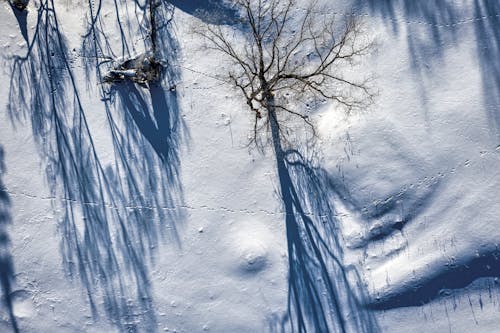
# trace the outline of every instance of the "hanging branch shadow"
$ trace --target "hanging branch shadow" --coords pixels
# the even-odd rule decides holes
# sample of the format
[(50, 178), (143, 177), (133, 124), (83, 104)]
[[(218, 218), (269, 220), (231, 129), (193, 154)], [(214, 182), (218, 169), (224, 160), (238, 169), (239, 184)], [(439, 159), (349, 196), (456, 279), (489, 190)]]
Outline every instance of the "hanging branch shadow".
[[(423, 64), (430, 64), (432, 69), (432, 62), (443, 57), (445, 45), (458, 45), (461, 41), (459, 36), (463, 33), (462, 29), (472, 26), (475, 36), (474, 40), (482, 83), (483, 107), (488, 117), (490, 127), (500, 138), (500, 61), (500, 1), (476, 0), (470, 1), (471, 6), (470, 11), (463, 11), (463, 3), (452, 1), (371, 0), (358, 0), (360, 6), (367, 6), (371, 12), (382, 16), (391, 27), (395, 36), (403, 33), (407, 36), (410, 55), (414, 70), (421, 76), (427, 70)], [(372, 309), (387, 310), (399, 307), (424, 305), (434, 300), (454, 294), (454, 289), (465, 289), (480, 278), (500, 277), (498, 249), (465, 260), (461, 265), (452, 265), (447, 269), (436, 273), (427, 280), (412, 288), (379, 301), (371, 305)], [(485, 289), (490, 289), (491, 279), (487, 279)], [(425, 29), (427, 33), (422, 36), (418, 29)], [(409, 31), (399, 31), (403, 24)], [(431, 201), (433, 197), (428, 197), (426, 204)], [(417, 211), (413, 210), (413, 215), (418, 215)]]
[(161, 64), (160, 74), (161, 80), (149, 82), (142, 85), (138, 85), (126, 80), (103, 87), (102, 92), (108, 108), (114, 108), (121, 111), (128, 133), (140, 132), (143, 137), (154, 151), (162, 163), (168, 177), (170, 187), (180, 190), (178, 169), (180, 164), (179, 155), (179, 141), (188, 140), (188, 133), (180, 113), (176, 84), (180, 79), (179, 67), (177, 61), (179, 47), (175, 38), (172, 34), (171, 27), (174, 9), (171, 5), (161, 2), (154, 6), (154, 22), (164, 22), (150, 29), (150, 33), (146, 41), (147, 54)]
[[(183, 219), (177, 208), (182, 201), (182, 188), (179, 178), (179, 162), (178, 151), (181, 139), (181, 123), (176, 98), (163, 91), (160, 86), (151, 89), (150, 99), (144, 101), (156, 115), (157, 135), (161, 137), (161, 147), (146, 134), (146, 129), (135, 123), (127, 110), (123, 111), (104, 89), (100, 91), (112, 144), (113, 162), (104, 162), (95, 144), (95, 135), (87, 119), (87, 111), (82, 102), (74, 68), (78, 55), (70, 50), (62, 32), (53, 0), (43, 0), (37, 11), (37, 23), (26, 54), (7, 59), (11, 66), (11, 72), (8, 111), (13, 122), (30, 121), (33, 134), (46, 167), (47, 182), (54, 197), (54, 209), (61, 212), (59, 227), (61, 235), (61, 248), (64, 266), (69, 276), (78, 278), (85, 289), (93, 316), (96, 320), (103, 314), (122, 331), (156, 331), (156, 319), (149, 275), (149, 267), (154, 261), (159, 242), (168, 237), (177, 240), (176, 225)], [(97, 78), (102, 77), (100, 65), (104, 55), (110, 48), (101, 11), (91, 6), (88, 29), (82, 49), (85, 70), (89, 80), (92, 68), (96, 68)], [(123, 39), (134, 33), (128, 25), (121, 25)], [(171, 131), (161, 134), (167, 127)], [(169, 114), (167, 122), (164, 114)], [(94, 78), (86, 82), (95, 82)], [(165, 26), (163, 34), (169, 27)]]
[(477, 43), (478, 57), (480, 63), (483, 85), (483, 98), (485, 107), (489, 117), (490, 123), (495, 125), (498, 134), (497, 135), (500, 139), (500, 43), (500, 2), (496, 1), (478, 0), (474, 0), (474, 7), (475, 17), (482, 18), (475, 21), (475, 30)]
[[(358, 4), (362, 7), (367, 7), (372, 13), (381, 15), (396, 35), (403, 33), (407, 36), (409, 51), (413, 68), (421, 80), (432, 67), (432, 61), (443, 57), (446, 45), (456, 45), (460, 43), (461, 28), (465, 25), (473, 25), (475, 36), (476, 47), (482, 82), (483, 104), (490, 121), (500, 138), (500, 81), (500, 34), (500, 2), (488, 0), (474, 0), (472, 4), (472, 14), (465, 15), (462, 9), (463, 4), (455, 1), (374, 0), (358, 0)], [(420, 89), (424, 102), (427, 98), (426, 87), (422, 85)], [(405, 24), (407, 31), (402, 32), (400, 26)], [(426, 29), (428, 33), (423, 36), (420, 29)]]

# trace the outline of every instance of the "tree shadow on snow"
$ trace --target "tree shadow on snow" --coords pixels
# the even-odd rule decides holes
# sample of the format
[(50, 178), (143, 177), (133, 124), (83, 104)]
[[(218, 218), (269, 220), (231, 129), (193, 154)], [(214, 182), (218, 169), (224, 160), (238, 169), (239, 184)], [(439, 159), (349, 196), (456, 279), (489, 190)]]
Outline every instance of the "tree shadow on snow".
[[(462, 9), (463, 3), (449, 0), (439, 1), (389, 0), (357, 0), (358, 4), (369, 9), (373, 13), (380, 14), (391, 28), (395, 34), (402, 34), (406, 36), (413, 67), (421, 82), (421, 92), (424, 103), (427, 98), (426, 88), (423, 80), (432, 68), (433, 60), (441, 58), (447, 45), (456, 45), (461, 42), (460, 37), (463, 33), (462, 29), (469, 26), (473, 26), (475, 37), (477, 57), (481, 73), (482, 83), (483, 105), (496, 132), (500, 138), (500, 71), (500, 2), (493, 0), (471, 0), (471, 14), (466, 15)], [(401, 29), (404, 25), (405, 29)]]
[[(403, 292), (381, 300), (370, 305), (370, 308), (381, 310), (388, 310), (399, 307), (420, 306), (439, 298), (453, 296), (455, 293), (454, 289), (466, 289), (475, 281), (481, 278), (497, 278), (497, 280), (487, 279), (481, 285), (489, 290), (489, 297), (492, 298), (492, 290), (498, 289), (498, 278), (500, 278), (500, 248), (494, 252), (480, 255), (459, 265), (457, 264), (444, 271), (440, 272), (426, 281), (412, 288), (409, 288)], [(481, 302), (480, 306), (483, 306)]]
[[(410, 54), (414, 70), (422, 77), (429, 70), (428, 65), (432, 68), (432, 61), (443, 56), (446, 45), (452, 45), (461, 43), (460, 37), (463, 33), (462, 29), (472, 26), (474, 30), (477, 56), (482, 82), (483, 105), (489, 118), (492, 129), (500, 138), (500, 2), (489, 0), (470, 0), (471, 16), (467, 16), (462, 9), (463, 4), (455, 1), (369, 0), (357, 0), (363, 6), (367, 6), (372, 13), (380, 14), (392, 28), (395, 34), (404, 33), (407, 37)], [(372, 308), (384, 310), (398, 307), (422, 305), (444, 296), (454, 294), (451, 290), (465, 288), (478, 279), (492, 277), (500, 277), (498, 249), (490, 253), (485, 253), (462, 264), (454, 266), (442, 272), (438, 272), (428, 280), (413, 288), (373, 304)], [(400, 31), (402, 25), (406, 27), (405, 31)], [(420, 29), (424, 29), (426, 33), (422, 34)]]
[(21, 10), (17, 9), (11, 1), (9, 1), (9, 4), (15, 16), (19, 26), (19, 28), (23, 37), (27, 44), (28, 43), (29, 43), (28, 39), (27, 22), (27, 17), (28, 11), (26, 10)]
[(2, 181), (2, 177), (5, 172), (4, 155), (3, 147), (0, 145), (0, 283), (3, 295), (3, 300), (8, 312), (10, 321), (14, 332), (19, 332), (17, 321), (13, 310), (12, 285), (15, 279), (13, 260), (10, 248), (10, 241), (7, 230), (8, 225), (12, 223), (10, 213), (10, 208), (11, 204), (9, 196)]
[[(28, 119), (46, 167), (47, 182), (52, 193), (54, 209), (61, 214), (59, 224), (63, 262), (69, 276), (79, 278), (85, 289), (93, 316), (97, 319), (103, 313), (122, 331), (156, 331), (156, 318), (149, 276), (149, 266), (153, 264), (158, 243), (168, 238), (177, 242), (176, 226), (183, 220), (178, 208), (183, 199), (179, 171), (179, 150), (184, 128), (179, 113), (176, 93), (164, 90), (162, 82), (148, 89), (126, 86), (118, 87), (118, 94), (112, 94), (109, 88), (99, 84), (99, 93), (103, 104), (106, 129), (112, 146), (96, 145), (95, 124), (91, 125), (88, 119), (89, 112), (84, 108), (74, 68), (77, 60), (76, 50), (70, 50), (62, 32), (53, 0), (44, 0), (39, 5), (37, 12), (37, 23), (26, 54), (7, 59), (11, 66), (11, 74), (8, 110), (14, 124)], [(101, 2), (90, 2), (89, 6), (88, 29), (82, 49), (83, 67), (87, 76), (87, 87), (96, 79), (91, 77), (94, 69), (99, 83), (102, 77), (101, 67), (104, 51), (111, 48), (105, 33), (106, 27), (100, 12)], [(119, 24), (122, 34), (122, 53), (126, 53), (128, 39), (134, 32), (132, 26), (111, 20), (113, 24)], [(165, 81), (175, 80), (175, 50), (167, 49), (169, 68), (165, 74)], [(173, 44), (174, 40), (169, 31), (169, 25), (159, 29), (160, 38)], [(104, 154), (100, 149), (110, 150), (111, 156)], [(129, 100), (121, 101), (122, 95), (126, 95)], [(138, 29), (148, 28), (140, 24)], [(165, 13), (171, 9), (165, 6)], [(103, 110), (90, 110), (94, 113)]]
[(287, 239), (289, 268), (288, 287), (288, 312), (283, 318), (272, 318), (270, 325), (270, 332), (350, 332), (369, 333), (380, 332), (375, 318), (365, 307), (367, 296), (363, 282), (354, 265), (346, 265), (343, 260), (343, 251), (340, 242), (340, 229), (333, 201), (338, 195), (346, 195), (343, 185), (334, 179), (311, 158), (307, 158), (297, 150), (284, 150), (279, 140), (275, 138), (274, 143), (281, 199), (284, 207)]
[(207, 23), (214, 24), (227, 24), (234, 23), (238, 15), (237, 11), (231, 6), (230, 6), (228, 1), (220, 0), (165, 0), (183, 11), (193, 16), (194, 16)]

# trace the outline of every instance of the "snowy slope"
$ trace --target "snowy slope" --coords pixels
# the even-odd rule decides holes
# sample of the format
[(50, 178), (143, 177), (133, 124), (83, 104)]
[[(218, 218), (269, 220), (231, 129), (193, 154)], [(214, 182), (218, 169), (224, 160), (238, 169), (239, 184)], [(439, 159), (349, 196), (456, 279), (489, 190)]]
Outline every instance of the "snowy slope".
[[(41, 332), (205, 332), (282, 332), (297, 324), (293, 304), (312, 309), (338, 301), (341, 309), (326, 327), (342, 327), (349, 332), (496, 332), (500, 326), (499, 270), (500, 100), (500, 5), (491, 0), (394, 1), (356, 0), (339, 2), (335, 10), (341, 13), (348, 8), (363, 19), (368, 32), (377, 42), (377, 50), (355, 69), (354, 75), (374, 74), (378, 97), (369, 110), (346, 117), (328, 103), (312, 111), (320, 135), (314, 148), (298, 147), (315, 161), (289, 172), (307, 213), (333, 252), (310, 257), (308, 246), (322, 238), (290, 237), (280, 193), (279, 175), (271, 149), (262, 152), (247, 146), (253, 120), (239, 94), (217, 79), (228, 69), (218, 53), (206, 48), (203, 40), (192, 32), (194, 26), (219, 14), (221, 7), (205, 1), (171, 1), (175, 9), (172, 22), (160, 31), (160, 54), (168, 66), (162, 83), (150, 88), (125, 83), (113, 88), (99, 83), (107, 65), (96, 67), (96, 57), (121, 59), (141, 54), (150, 46), (142, 4), (129, 1), (92, 2), (92, 12), (86, 1), (54, 1), (31, 2), (27, 16), (17, 15), (5, 1), (0, 3), (0, 38), (2, 65), (0, 84), (0, 273), (4, 305), (0, 309), (0, 331)], [(335, 296), (316, 289), (321, 301), (306, 298), (315, 292), (304, 290), (296, 303), (289, 304), (290, 287), (300, 288), (305, 277), (313, 277), (306, 285), (321, 288), (325, 270), (334, 283)], [(304, 248), (305, 265), (290, 259), (289, 247)], [(324, 331), (326, 324), (312, 322), (309, 331)], [(166, 20), (172, 17), (167, 5), (160, 12)], [(94, 30), (88, 21), (98, 14)], [(323, 259), (328, 269), (316, 268)]]

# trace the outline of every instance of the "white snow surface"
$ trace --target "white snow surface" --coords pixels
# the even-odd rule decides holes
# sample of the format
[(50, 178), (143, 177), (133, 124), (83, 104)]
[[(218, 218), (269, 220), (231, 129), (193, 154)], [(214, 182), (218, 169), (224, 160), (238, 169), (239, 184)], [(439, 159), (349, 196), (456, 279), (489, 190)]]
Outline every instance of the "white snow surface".
[[(275, 159), (270, 146), (262, 152), (248, 145), (254, 119), (238, 92), (219, 81), (228, 68), (221, 55), (210, 49), (193, 28), (207, 18), (195, 8), (211, 9), (199, 1), (172, 1), (175, 13), (167, 31), (160, 32), (167, 70), (162, 83), (151, 89), (130, 83), (111, 90), (96, 77), (95, 56), (112, 56), (116, 61), (144, 53), (146, 42), (143, 11), (134, 1), (89, 2), (102, 19), (95, 25), (99, 42), (105, 33), (109, 54), (93, 53), (93, 36), (89, 34), (89, 3), (77, 0), (53, 0), (46, 11), (39, 1), (30, 1), (25, 19), (4, 1), (0, 2), (0, 56), (3, 64), (0, 74), (0, 280), (3, 305), (0, 309), (0, 331), (39, 332), (290, 332), (296, 318), (288, 312), (290, 287), (299, 285), (290, 274), (290, 245)], [(333, 104), (325, 102), (314, 106), (310, 116), (319, 130), (315, 146), (298, 145), (298, 149), (315, 158), (314, 165), (334, 186), (303, 194), (335, 208), (326, 217), (310, 203), (305, 214), (315, 221), (335, 221), (335, 225), (318, 232), (329, 237), (340, 268), (329, 270), (338, 295), (323, 295), (327, 301), (338, 300), (345, 332), (500, 332), (500, 64), (500, 3), (484, 0), (395, 1), (350, 0), (331, 5), (341, 19), (345, 10), (361, 18), (367, 33), (376, 43), (376, 49), (351, 71), (355, 76), (374, 75), (373, 85), (379, 92), (371, 108), (346, 116)], [(322, 332), (321, 325), (307, 326), (307, 332)], [(319, 281), (323, 278), (313, 268), (308, 275)], [(307, 185), (296, 189), (308, 192), (316, 187)]]

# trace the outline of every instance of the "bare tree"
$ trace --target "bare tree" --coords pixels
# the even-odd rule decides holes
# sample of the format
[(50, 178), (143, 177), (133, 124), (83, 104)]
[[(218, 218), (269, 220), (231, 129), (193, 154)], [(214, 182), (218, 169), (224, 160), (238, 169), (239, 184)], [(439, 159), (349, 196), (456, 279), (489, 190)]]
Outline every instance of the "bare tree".
[(234, 0), (235, 7), (241, 11), (240, 26), (246, 40), (243, 46), (234, 40), (228, 28), (220, 25), (208, 25), (198, 33), (206, 38), (210, 47), (225, 54), (234, 64), (227, 76), (227, 81), (242, 92), (250, 109), (255, 114), (254, 133), (254, 141), (257, 137), (257, 131), (264, 125), (272, 130), (280, 144), (287, 138), (283, 130), (285, 114), (301, 118), (314, 133), (314, 126), (307, 114), (292, 107), (290, 101), (295, 100), (327, 99), (334, 101), (347, 112), (357, 108), (361, 108), (372, 102), (373, 94), (368, 86), (368, 79), (357, 80), (348, 78), (345, 72), (358, 58), (369, 51), (372, 43), (362, 34), (361, 23), (352, 15), (341, 15), (345, 19), (338, 22), (331, 9), (318, 7), (316, 0), (306, 8), (299, 8), (296, 0)]
[[(106, 83), (121, 82), (127, 80), (146, 86), (153, 82), (161, 80), (162, 62), (158, 57), (157, 47), (158, 41), (158, 33), (157, 10), (162, 5), (161, 0), (147, 0), (142, 9), (148, 12), (149, 20), (148, 24), (149, 28), (148, 30), (149, 48), (146, 52), (135, 57), (115, 64), (114, 68), (112, 69), (104, 76), (103, 81)], [(172, 19), (172, 15), (167, 22), (160, 22), (163, 27), (169, 24)]]
[[(226, 26), (209, 25), (199, 32), (207, 39), (210, 47), (224, 54), (233, 63), (226, 77), (228, 83), (240, 90), (255, 118), (253, 141), (258, 145), (258, 131), (263, 127), (270, 129), (272, 146), (274, 150), (281, 197), (285, 215), (289, 267), (288, 308), (286, 315), (271, 323), (271, 331), (314, 332), (362, 332), (377, 332), (376, 322), (361, 307), (347, 277), (348, 269), (344, 266), (336, 232), (338, 227), (331, 199), (334, 195), (334, 181), (300, 153), (300, 147), (294, 148), (289, 145), (288, 128), (294, 117), (314, 134), (314, 123), (294, 101), (331, 100), (346, 112), (364, 107), (372, 101), (373, 95), (366, 78), (356, 79), (348, 75), (357, 60), (369, 51), (371, 44), (362, 32), (361, 25), (353, 15), (345, 15), (338, 22), (330, 9), (318, 7), (315, 1), (307, 8), (299, 8), (296, 0), (234, 0), (234, 4), (241, 12), (239, 28), (244, 35), (245, 43), (241, 43), (241, 38), (233, 38), (237, 31)], [(354, 276), (353, 284), (360, 287), (361, 281)], [(306, 213), (309, 208), (313, 214)]]

